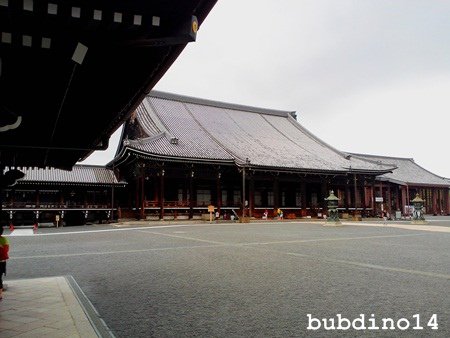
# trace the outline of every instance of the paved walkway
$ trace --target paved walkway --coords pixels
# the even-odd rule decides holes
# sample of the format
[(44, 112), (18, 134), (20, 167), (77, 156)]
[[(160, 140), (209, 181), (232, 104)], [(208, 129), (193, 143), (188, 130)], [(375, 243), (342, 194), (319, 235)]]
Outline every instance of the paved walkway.
[(79, 337), (85, 338), (96, 337), (113, 337), (96, 313), (94, 309), (72, 277), (54, 277), (30, 279), (6, 280), (7, 289), (3, 294), (3, 299), (0, 303), (0, 337), (4, 338), (13, 337), (62, 337), (66, 338)]
[(370, 223), (360, 222), (354, 223), (342, 222), (342, 224), (347, 225), (352, 224), (350, 225), (365, 226), (388, 227), (398, 228), (410, 230), (426, 231), (437, 232), (441, 232), (450, 233), (450, 227), (436, 226), (431, 225), (427, 224), (420, 224), (422, 225), (407, 223), (397, 223), (389, 221), (385, 223)]

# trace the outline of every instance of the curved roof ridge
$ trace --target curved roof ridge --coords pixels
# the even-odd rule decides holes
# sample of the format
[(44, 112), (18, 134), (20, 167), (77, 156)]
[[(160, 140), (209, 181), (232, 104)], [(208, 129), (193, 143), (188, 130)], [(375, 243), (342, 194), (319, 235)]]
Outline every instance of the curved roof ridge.
[(140, 145), (147, 144), (153, 141), (158, 140), (165, 136), (166, 136), (167, 133), (165, 132), (160, 132), (160, 133), (155, 135), (144, 138), (140, 138), (136, 140), (132, 140), (128, 139), (123, 141), (127, 144), (124, 145), (134, 145), (138, 144)]
[(432, 172), (418, 164), (412, 159), (411, 159), (414, 164), (423, 170), (434, 176), (444, 180), (447, 180), (447, 178), (443, 176), (438, 175)]
[(79, 165), (78, 163), (74, 165), (73, 168), (80, 167), (102, 168), (106, 168), (106, 166), (105, 165), (93, 164), (84, 164), (80, 163)]
[(235, 163), (234, 159), (213, 158), (193, 157), (182, 157), (175, 155), (165, 154), (161, 154), (149, 152), (144, 149), (133, 148), (127, 147), (128, 154), (134, 154), (140, 157), (145, 158), (151, 158), (169, 160), (176, 162), (182, 162), (188, 160), (198, 163), (224, 163), (228, 164)]
[(118, 144), (117, 143), (117, 148), (115, 153), (114, 155), (114, 159), (119, 154), (123, 147), (123, 141), (125, 137), (125, 123), (119, 128), (122, 128), (121, 131)]
[(289, 121), (298, 129), (311, 139), (318, 142), (319, 143), (333, 151), (339, 155), (346, 159), (348, 159), (348, 155), (347, 157), (345, 153), (332, 146), (318, 137), (312, 133), (302, 125), (295, 119), (292, 117), (288, 117), (288, 121)]
[(230, 109), (242, 111), (249, 112), (279, 116), (284, 116), (288, 115), (292, 116), (296, 116), (296, 112), (264, 108), (239, 104), (228, 103), (226, 102), (199, 98), (195, 97), (164, 92), (152, 90), (148, 95), (152, 97), (171, 100), (187, 103), (189, 103), (210, 106), (220, 108)]
[[(374, 156), (358, 154), (354, 153), (344, 152), (345, 154), (349, 154), (348, 155), (371, 163), (381, 165), (390, 165), (396, 167), (394, 168), (398, 168), (395, 163), (385, 162), (381, 161), (378, 156)], [(368, 157), (370, 158), (365, 158)], [(395, 158), (390, 158), (393, 159)]]
[(132, 123), (137, 123), (140, 127), (143, 132), (148, 136), (153, 135), (158, 132), (160, 131), (155, 124), (150, 121), (152, 120), (145, 117), (149, 114), (145, 104), (140, 104), (135, 111), (135, 115)]
[[(155, 113), (156, 109), (152, 104), (152, 103), (147, 100), (145, 97), (142, 103), (145, 109), (146, 114), (144, 114), (144, 116), (139, 116), (138, 120), (141, 126), (144, 128), (143, 123), (139, 120), (142, 118), (143, 120), (145, 115), (147, 117), (153, 122), (155, 126), (158, 131), (167, 133), (171, 138), (172, 136), (168, 128), (160, 118), (156, 112)], [(147, 136), (148, 135), (152, 134), (148, 133), (146, 129)]]
[(355, 156), (371, 157), (380, 158), (392, 159), (403, 160), (407, 160), (411, 161), (415, 163), (415, 162), (414, 158), (400, 157), (393, 156), (377, 155), (361, 153), (360, 153), (344, 152), (346, 153)]

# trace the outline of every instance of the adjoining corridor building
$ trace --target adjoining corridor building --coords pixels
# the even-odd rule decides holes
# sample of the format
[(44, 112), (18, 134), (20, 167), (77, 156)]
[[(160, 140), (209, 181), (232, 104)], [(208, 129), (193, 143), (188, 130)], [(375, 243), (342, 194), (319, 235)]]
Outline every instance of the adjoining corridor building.
[(377, 184), (376, 183), (375, 198), (379, 201), (376, 205), (379, 212), (383, 206), (390, 213), (399, 211), (407, 215), (411, 214), (412, 210), (409, 202), (418, 194), (424, 199), (425, 213), (437, 215), (445, 215), (449, 214), (449, 180), (445, 178), (438, 176), (418, 165), (412, 158), (404, 158), (359, 154), (353, 154), (353, 156), (390, 165), (397, 167), (393, 172), (384, 174), (376, 178)]
[[(75, 219), (99, 221), (109, 217), (151, 219), (199, 219), (208, 214), (208, 206), (213, 205), (222, 217), (247, 216), (260, 218), (266, 211), (271, 218), (279, 207), (283, 210), (285, 218), (322, 217), (327, 213), (325, 199), (332, 189), (339, 200), (340, 217), (357, 217), (380, 216), (385, 210), (392, 215), (408, 215), (410, 202), (417, 192), (425, 201), (426, 212), (433, 214), (449, 214), (449, 181), (427, 171), (408, 159), (348, 153), (340, 151), (316, 137), (298, 123), (295, 112), (275, 110), (232, 104), (152, 91), (125, 123), (115, 158), (104, 168), (92, 168), (76, 165), (71, 173), (71, 179), (61, 179), (66, 174), (46, 175), (55, 169), (30, 169), (24, 179), (7, 191), (3, 199), (5, 210), (3, 218), (9, 217), (11, 210), (11, 195), (15, 203), (23, 203), (27, 212), (38, 212), (39, 219), (63, 212), (66, 220), (70, 205), (78, 206), (71, 213)], [(84, 181), (81, 174), (90, 170), (92, 181)], [(12, 211), (16, 219), (25, 211), (16, 209)], [(51, 206), (53, 214), (42, 208), (42, 204)], [(38, 171), (41, 178), (33, 179)], [(29, 191), (23, 192), (25, 185)]]
[(15, 185), (4, 189), (2, 199), (2, 224), (24, 225), (54, 223), (58, 220), (59, 224), (74, 225), (84, 224), (88, 222), (100, 222), (109, 220), (113, 210), (118, 210), (113, 202), (115, 190), (122, 190), (127, 183), (117, 181), (113, 171), (101, 166), (83, 165), (75, 165), (72, 171), (50, 168), (18, 168), (25, 173), (25, 177), (17, 181)]

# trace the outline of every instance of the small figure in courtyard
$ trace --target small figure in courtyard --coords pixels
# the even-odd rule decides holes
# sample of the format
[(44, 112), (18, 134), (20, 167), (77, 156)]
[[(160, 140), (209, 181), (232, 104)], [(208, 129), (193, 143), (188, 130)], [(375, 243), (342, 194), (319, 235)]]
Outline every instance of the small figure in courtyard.
[(3, 287), (3, 280), (2, 278), (4, 273), (6, 276), (6, 262), (8, 258), (9, 260), (9, 243), (8, 239), (3, 236), (3, 226), (0, 226), (0, 300), (2, 299)]
[(266, 209), (263, 214), (263, 215), (262, 219), (266, 219), (267, 221), (268, 217), (268, 210)]
[(215, 214), (215, 219), (218, 220), (220, 219), (220, 215), (219, 211), (216, 211)]
[(278, 207), (277, 212), (278, 217), (281, 221), (283, 218), (283, 211), (279, 208)]

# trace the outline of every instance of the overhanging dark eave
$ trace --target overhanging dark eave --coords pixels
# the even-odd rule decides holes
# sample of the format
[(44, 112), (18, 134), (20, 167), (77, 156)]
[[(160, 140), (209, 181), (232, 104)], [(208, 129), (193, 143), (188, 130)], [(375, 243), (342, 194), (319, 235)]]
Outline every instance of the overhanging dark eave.
[[(131, 100), (128, 105), (121, 110), (116, 118), (112, 121), (95, 141), (93, 144), (101, 144), (102, 140), (106, 136), (112, 135), (126, 120), (130, 115), (139, 105), (148, 93), (151, 90), (170, 67), (187, 45), (181, 46), (171, 46), (172, 51), (168, 54), (166, 59), (162, 63), (157, 65), (158, 69), (155, 69), (155, 73), (148, 77), (146, 83), (140, 88), (138, 90), (135, 97)], [(82, 160), (89, 156), (93, 151), (98, 150), (93, 147), (89, 152), (85, 154)]]
[[(125, 2), (91, 1), (87, 5), (81, 4), (79, 18), (71, 14), (72, 3), (56, 2), (58, 9), (53, 13), (48, 12), (47, 3), (33, 2), (33, 11), (25, 11), (22, 2), (10, 1), (0, 7), (0, 30), (2, 37), (0, 44), (0, 56), (2, 67), (0, 74), (0, 111), (11, 113), (4, 125), (13, 125), (20, 115), (21, 126), (0, 133), (0, 152), (3, 165), (69, 168), (96, 150), (107, 148), (109, 137), (126, 119), (177, 58), (189, 41), (195, 40), (193, 23), (195, 18), (201, 24), (217, 0), (154, 1), (132, 0)], [(74, 55), (80, 43), (88, 50), (80, 62), (75, 61)], [(94, 19), (92, 7), (103, 10), (103, 17)], [(141, 41), (156, 42), (156, 45), (140, 44)], [(134, 47), (132, 41), (138, 42)]]

